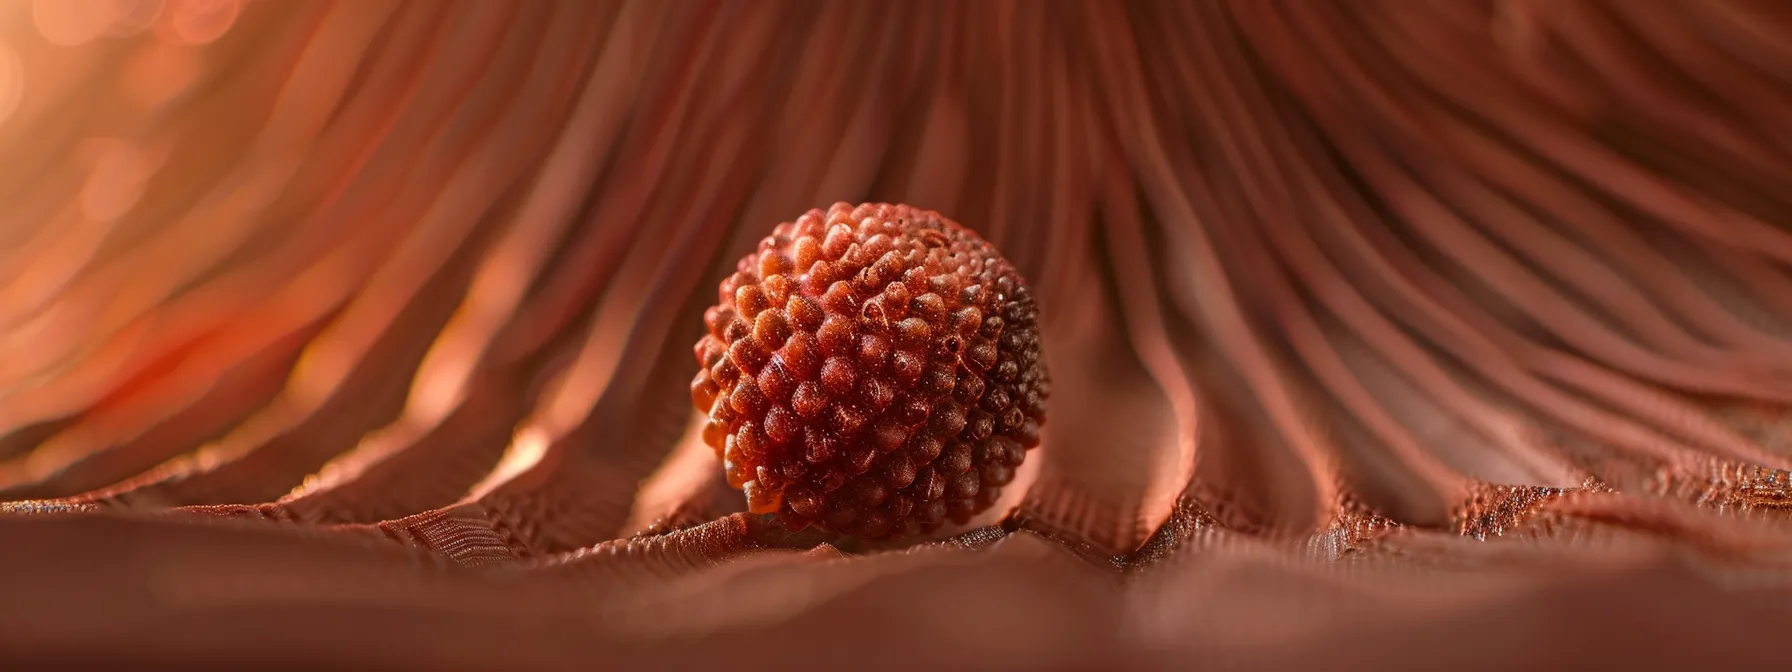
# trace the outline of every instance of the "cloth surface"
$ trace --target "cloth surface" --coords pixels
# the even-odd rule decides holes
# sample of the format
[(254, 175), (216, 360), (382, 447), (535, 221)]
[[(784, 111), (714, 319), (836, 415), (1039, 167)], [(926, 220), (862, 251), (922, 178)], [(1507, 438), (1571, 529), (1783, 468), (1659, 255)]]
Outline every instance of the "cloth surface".
[[(1791, 9), (1770, 0), (947, 2), (480, 0), (0, 0), (0, 634), (0, 667), (185, 665), (198, 668), (559, 669), (592, 667), (950, 669), (1627, 666), (1720, 668), (1778, 661), (1792, 554), (1792, 273)], [(776, 224), (830, 203), (876, 201), (938, 210), (994, 242), (1036, 290), (1053, 390), (1043, 440), (996, 511), (939, 537), (879, 545), (789, 530), (747, 513), (697, 432), (691, 352), (717, 284)]]

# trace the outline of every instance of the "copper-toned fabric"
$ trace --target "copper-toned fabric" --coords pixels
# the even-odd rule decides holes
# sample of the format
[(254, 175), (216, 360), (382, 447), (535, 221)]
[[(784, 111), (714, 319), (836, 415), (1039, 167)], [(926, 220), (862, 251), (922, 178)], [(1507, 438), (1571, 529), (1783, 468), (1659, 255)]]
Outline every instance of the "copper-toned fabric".
[[(0, 666), (502, 669), (719, 666), (780, 669), (1462, 668), (1769, 665), (1783, 661), (1792, 488), (1792, 8), (1774, 0), (1307, 0), (864, 2), (737, 0), (0, 0)], [(992, 242), (1034, 288), (1053, 387), (1042, 440), (989, 515), (944, 536), (878, 544), (780, 528), (726, 486), (691, 404), (692, 352), (718, 284), (776, 223), (837, 202), (900, 202), (945, 214)]]

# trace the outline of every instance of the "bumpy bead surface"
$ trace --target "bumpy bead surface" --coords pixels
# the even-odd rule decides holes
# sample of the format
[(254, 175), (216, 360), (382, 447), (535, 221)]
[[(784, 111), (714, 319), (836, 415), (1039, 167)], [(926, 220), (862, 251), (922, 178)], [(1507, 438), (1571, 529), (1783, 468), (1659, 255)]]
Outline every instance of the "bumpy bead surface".
[(694, 348), (700, 369), (692, 383), (692, 402), (709, 416), (702, 435), (723, 462), (729, 485), (743, 489), (752, 512), (777, 514), (791, 528), (811, 526), (870, 539), (932, 531), (948, 520), (961, 524), (993, 504), (1038, 440), (1049, 390), (1032, 293), (1009, 263), (986, 241), (937, 213), (901, 205), (840, 203), (777, 226), (719, 287), (719, 303), (704, 314), (707, 333)]

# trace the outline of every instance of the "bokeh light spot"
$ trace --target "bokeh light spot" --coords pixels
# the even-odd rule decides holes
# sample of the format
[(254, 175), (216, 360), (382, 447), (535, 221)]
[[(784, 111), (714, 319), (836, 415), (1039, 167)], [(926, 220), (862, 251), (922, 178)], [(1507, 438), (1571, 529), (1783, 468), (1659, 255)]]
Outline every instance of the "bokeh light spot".
[(96, 149), (95, 165), (81, 192), (80, 202), (83, 215), (92, 221), (109, 222), (122, 216), (138, 203), (151, 172), (150, 164), (139, 149), (130, 143), (114, 139), (95, 139), (90, 145)]
[(46, 41), (59, 46), (77, 46), (91, 41), (106, 28), (105, 15), (95, 10), (100, 6), (89, 2), (65, 0), (35, 0), (33, 4), (33, 22), (38, 32)]
[(241, 10), (241, 0), (178, 0), (170, 7), (171, 13), (167, 25), (173, 38), (180, 42), (192, 45), (201, 45), (213, 42), (230, 30)]

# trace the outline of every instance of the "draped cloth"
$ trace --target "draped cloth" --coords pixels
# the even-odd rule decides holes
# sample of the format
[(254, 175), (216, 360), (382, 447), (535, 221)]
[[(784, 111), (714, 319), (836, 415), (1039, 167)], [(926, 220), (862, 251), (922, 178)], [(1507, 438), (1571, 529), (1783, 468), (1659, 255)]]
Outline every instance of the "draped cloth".
[[(1352, 0), (853, 2), (738, 0), (0, 0), (0, 665), (527, 669), (653, 666), (827, 669), (1041, 669), (1336, 666), (1741, 665), (1780, 659), (1792, 542), (1792, 133), (1792, 9), (1771, 0)], [(995, 243), (1036, 290), (1053, 389), (1042, 444), (989, 516), (936, 537), (878, 545), (785, 528), (747, 512), (697, 433), (691, 350), (718, 281), (777, 223), (830, 203), (872, 200), (938, 210)]]

